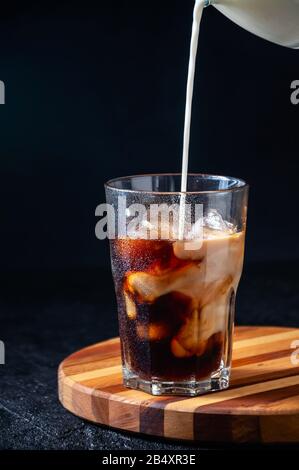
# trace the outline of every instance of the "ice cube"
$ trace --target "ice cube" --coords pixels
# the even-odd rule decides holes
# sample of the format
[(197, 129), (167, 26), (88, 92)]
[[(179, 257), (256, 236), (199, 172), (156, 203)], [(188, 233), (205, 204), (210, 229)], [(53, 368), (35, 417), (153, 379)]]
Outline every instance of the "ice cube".
[(148, 230), (153, 230), (153, 226), (152, 225), (147, 219), (146, 213), (144, 218), (135, 223), (136, 222), (130, 221), (132, 222), (128, 223), (127, 230), (127, 237), (134, 240), (135, 239), (148, 239)]
[(224, 220), (220, 213), (215, 209), (209, 209), (205, 216), (203, 218), (203, 226), (206, 228), (214, 230), (232, 233), (234, 232), (234, 225)]
[(146, 219), (144, 219), (135, 224), (128, 224), (127, 230), (127, 234), (128, 238), (134, 239), (157, 240), (173, 240), (177, 239), (177, 234), (178, 230), (174, 224), (170, 221), (164, 220), (160, 220), (155, 224), (151, 222)]
[(169, 326), (166, 324), (161, 322), (159, 323), (151, 323), (147, 325), (142, 324), (138, 324), (137, 327), (137, 333), (140, 339), (144, 340), (155, 341), (161, 340), (166, 338), (171, 335), (170, 334), (171, 331)]
[(130, 320), (134, 320), (136, 318), (137, 314), (136, 306), (134, 302), (129, 295), (125, 292), (124, 293), (124, 297), (125, 301), (126, 311), (127, 315)]

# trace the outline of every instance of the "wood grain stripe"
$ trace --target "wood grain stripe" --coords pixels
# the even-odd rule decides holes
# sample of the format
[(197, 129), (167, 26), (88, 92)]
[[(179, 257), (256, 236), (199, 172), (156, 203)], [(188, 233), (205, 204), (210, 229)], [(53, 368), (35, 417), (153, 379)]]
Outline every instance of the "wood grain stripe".
[(259, 346), (261, 344), (280, 343), (278, 342), (286, 339), (289, 340), (299, 339), (298, 330), (289, 330), (269, 335), (265, 335), (249, 338), (251, 339), (245, 339), (235, 342), (234, 347), (234, 351), (241, 349), (245, 347), (249, 347), (251, 348), (255, 346)]
[[(299, 374), (293, 377), (289, 377), (271, 381), (263, 382), (257, 384), (241, 387), (234, 389), (230, 389), (216, 393), (193, 398), (191, 398), (184, 402), (183, 408), (181, 402), (174, 402), (167, 405), (165, 411), (173, 411), (174, 410), (183, 412), (191, 412), (200, 411), (200, 408), (204, 406), (213, 405), (219, 402), (235, 398), (248, 396), (252, 394), (259, 393), (270, 390), (274, 390), (278, 388), (286, 387), (299, 384)], [(299, 409), (299, 402), (298, 407)]]
[(69, 378), (73, 380), (74, 382), (78, 382), (80, 383), (84, 381), (89, 380), (100, 377), (103, 377), (115, 374), (116, 373), (121, 373), (121, 365), (116, 365), (106, 368), (100, 368), (72, 375), (69, 375)]
[(287, 349), (275, 350), (268, 352), (262, 352), (255, 350), (255, 354), (243, 356), (237, 359), (234, 359), (232, 365), (235, 369), (241, 366), (252, 364), (254, 364), (264, 362), (270, 360), (281, 358), (286, 358), (290, 359), (291, 353), (292, 351), (289, 346)]
[(194, 439), (203, 442), (216, 442), (255, 443), (261, 441), (261, 435), (259, 417), (257, 416), (235, 416), (214, 414), (195, 415), (194, 424)]
[[(118, 352), (115, 356), (112, 356), (105, 359), (103, 355), (97, 355), (93, 360), (89, 361), (86, 359), (83, 361), (77, 362), (66, 366), (65, 371), (66, 375), (70, 375), (70, 376), (78, 374), (78, 370), (80, 370), (80, 373), (111, 367), (117, 365), (121, 366), (121, 359)], [(99, 361), (99, 357), (101, 358)]]
[[(295, 398), (299, 404), (299, 381), (297, 385), (292, 385), (257, 393), (234, 398), (214, 403), (212, 407), (214, 414), (227, 414), (232, 409), (234, 410), (234, 414), (244, 414), (249, 408), (251, 414), (260, 414), (260, 412), (266, 414), (269, 409), (272, 413), (275, 408), (279, 412), (282, 408), (284, 413), (288, 413), (285, 406), (281, 406), (283, 402), (286, 404), (289, 399), (291, 399), (291, 403)], [(211, 405), (204, 406), (204, 405), (197, 410), (201, 413), (211, 413)], [(293, 407), (289, 409), (293, 412)]]
[(293, 331), (295, 329), (291, 328), (287, 328), (283, 327), (284, 328), (270, 327), (261, 327), (243, 326), (235, 328), (234, 337), (235, 341), (238, 341), (244, 339), (257, 338), (255, 337), (277, 334), (279, 329), (279, 332)]

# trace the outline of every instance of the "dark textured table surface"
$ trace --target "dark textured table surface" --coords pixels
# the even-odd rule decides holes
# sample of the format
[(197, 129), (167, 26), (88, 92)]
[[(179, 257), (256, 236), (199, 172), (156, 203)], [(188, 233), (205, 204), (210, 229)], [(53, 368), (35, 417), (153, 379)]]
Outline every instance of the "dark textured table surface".
[[(6, 363), (0, 366), (0, 449), (7, 449), (146, 449), (201, 449), (198, 445), (163, 440), (120, 432), (85, 422), (64, 410), (57, 400), (57, 368), (61, 360), (74, 351), (87, 345), (117, 335), (117, 319), (114, 294), (110, 273), (85, 269), (66, 272), (5, 274), (1, 279), (1, 309), (0, 340), (5, 341)], [(247, 266), (240, 285), (237, 304), (237, 324), (299, 326), (299, 263), (272, 262)]]

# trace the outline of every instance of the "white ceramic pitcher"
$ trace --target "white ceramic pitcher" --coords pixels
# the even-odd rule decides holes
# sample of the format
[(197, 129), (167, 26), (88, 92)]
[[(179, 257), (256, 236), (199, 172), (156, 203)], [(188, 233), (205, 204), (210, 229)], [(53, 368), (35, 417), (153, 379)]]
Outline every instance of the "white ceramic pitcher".
[(256, 35), (275, 43), (292, 48), (299, 48), (299, 0), (206, 0), (206, 6), (212, 5), (230, 19), (240, 26)]

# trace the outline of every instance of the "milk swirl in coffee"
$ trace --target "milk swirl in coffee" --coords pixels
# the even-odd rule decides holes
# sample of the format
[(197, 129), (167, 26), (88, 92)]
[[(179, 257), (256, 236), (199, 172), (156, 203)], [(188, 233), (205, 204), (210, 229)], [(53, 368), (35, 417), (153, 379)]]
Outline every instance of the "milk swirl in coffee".
[(179, 381), (195, 379), (200, 380), (219, 368), (225, 341), (227, 323), (234, 300), (242, 269), (244, 246), (244, 232), (224, 231), (205, 227), (202, 247), (198, 250), (185, 250), (184, 241), (156, 240), (137, 240), (127, 239), (111, 241), (112, 247), (112, 256), (117, 295), (120, 300), (120, 332), (123, 339), (122, 349), (126, 368), (145, 380), (157, 379)]

